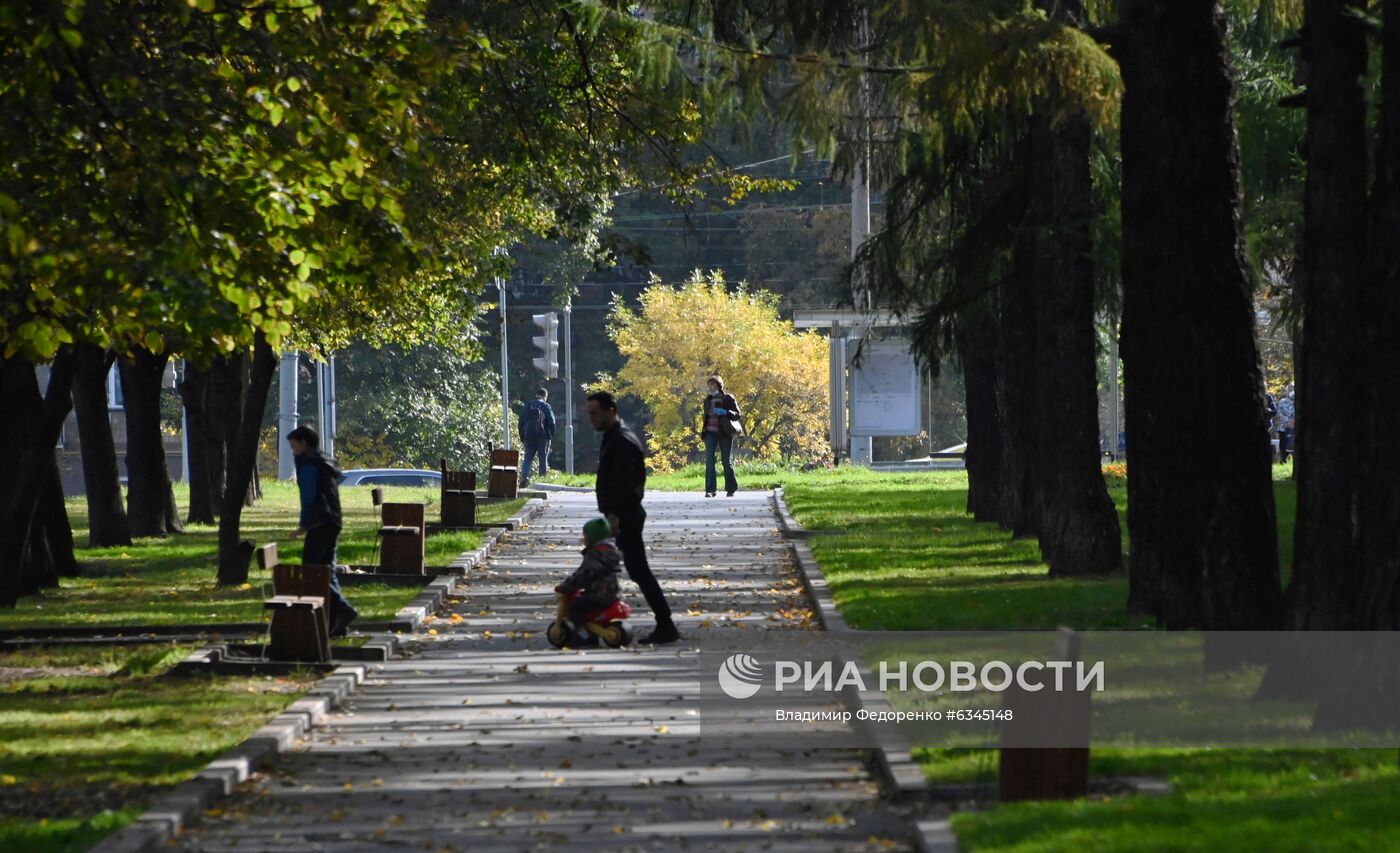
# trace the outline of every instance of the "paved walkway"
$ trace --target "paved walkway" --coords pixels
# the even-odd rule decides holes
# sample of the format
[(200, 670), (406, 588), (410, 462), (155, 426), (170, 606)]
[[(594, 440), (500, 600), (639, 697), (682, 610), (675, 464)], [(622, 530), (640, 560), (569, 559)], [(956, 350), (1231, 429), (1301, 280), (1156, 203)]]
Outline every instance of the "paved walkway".
[[(184, 850), (400, 850), (519, 851), (574, 846), (615, 850), (906, 850), (907, 820), (882, 802), (862, 752), (827, 749), (744, 751), (726, 748), (721, 738), (699, 738), (692, 707), (698, 692), (697, 648), (729, 632), (811, 630), (811, 612), (765, 493), (742, 493), (731, 500), (672, 494), (649, 495), (647, 537), (653, 567), (672, 604), (685, 641), (663, 648), (561, 652), (550, 648), (542, 633), (553, 612), (552, 586), (577, 564), (581, 523), (593, 514), (592, 495), (558, 494), (528, 529), (505, 538), (494, 559), (461, 583), (461, 599), (424, 629), (410, 658), (378, 665), (341, 713), (180, 839)], [(636, 609), (631, 625), (642, 634), (653, 622), (635, 587), (624, 580), (624, 594)]]

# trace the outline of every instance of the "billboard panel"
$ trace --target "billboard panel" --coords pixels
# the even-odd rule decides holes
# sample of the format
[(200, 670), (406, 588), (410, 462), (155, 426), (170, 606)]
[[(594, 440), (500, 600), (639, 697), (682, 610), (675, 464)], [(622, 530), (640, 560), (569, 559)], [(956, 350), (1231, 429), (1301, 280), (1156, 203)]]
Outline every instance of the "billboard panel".
[(866, 341), (860, 348), (860, 364), (852, 363), (850, 371), (850, 434), (856, 436), (914, 436), (921, 432), (921, 384), (919, 371), (906, 340), (895, 339), (883, 341)]

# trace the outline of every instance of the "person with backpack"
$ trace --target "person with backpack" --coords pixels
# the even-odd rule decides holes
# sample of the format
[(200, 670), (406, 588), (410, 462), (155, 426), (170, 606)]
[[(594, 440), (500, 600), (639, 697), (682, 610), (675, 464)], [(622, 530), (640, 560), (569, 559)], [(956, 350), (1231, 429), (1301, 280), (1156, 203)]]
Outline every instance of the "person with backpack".
[(293, 454), (301, 508), (297, 527), (292, 538), (304, 537), (302, 564), (323, 565), (331, 567), (329, 593), (330, 637), (345, 636), (349, 625), (359, 614), (344, 596), (336, 571), (338, 540), (343, 522), (339, 488), (342, 472), (331, 458), (319, 451), (319, 434), (310, 426), (300, 425), (285, 436)]
[(521, 486), (528, 485), (530, 479), (531, 461), (538, 454), (538, 476), (543, 477), (547, 472), (547, 460), (556, 424), (554, 413), (547, 402), (548, 390), (542, 387), (537, 390), (536, 399), (529, 402), (522, 408), (519, 421), (519, 435), (524, 451), (521, 470)]

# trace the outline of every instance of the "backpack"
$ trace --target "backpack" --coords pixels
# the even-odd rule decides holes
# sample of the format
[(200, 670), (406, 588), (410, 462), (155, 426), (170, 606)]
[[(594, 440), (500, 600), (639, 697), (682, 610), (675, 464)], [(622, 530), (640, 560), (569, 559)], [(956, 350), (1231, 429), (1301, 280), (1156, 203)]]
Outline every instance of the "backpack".
[(546, 436), (544, 412), (541, 406), (534, 405), (528, 405), (524, 416), (522, 430), (522, 438), (528, 442), (535, 443), (543, 440)]

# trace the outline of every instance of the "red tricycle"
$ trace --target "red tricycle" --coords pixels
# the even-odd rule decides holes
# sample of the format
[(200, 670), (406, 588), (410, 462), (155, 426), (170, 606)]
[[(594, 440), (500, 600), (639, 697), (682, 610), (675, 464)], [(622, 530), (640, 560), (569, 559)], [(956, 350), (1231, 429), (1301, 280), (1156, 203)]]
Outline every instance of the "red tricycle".
[(631, 613), (631, 607), (620, 599), (588, 614), (583, 626), (576, 626), (569, 620), (569, 604), (584, 593), (581, 589), (571, 594), (556, 592), (557, 606), (556, 620), (546, 630), (547, 639), (556, 648), (579, 645), (578, 638), (581, 633), (590, 634), (612, 648), (617, 648), (630, 644), (634, 636), (624, 623)]

